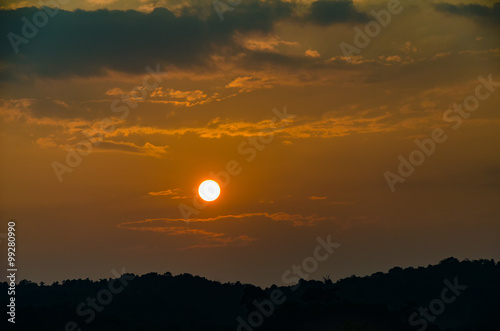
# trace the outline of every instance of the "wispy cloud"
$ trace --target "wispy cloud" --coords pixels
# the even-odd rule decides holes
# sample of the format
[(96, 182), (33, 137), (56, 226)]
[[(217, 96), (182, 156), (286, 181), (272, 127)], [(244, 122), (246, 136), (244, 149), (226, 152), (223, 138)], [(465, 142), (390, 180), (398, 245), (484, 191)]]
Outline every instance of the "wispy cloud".
[(149, 231), (170, 236), (188, 236), (196, 238), (198, 243), (193, 245), (177, 248), (177, 250), (182, 250), (196, 248), (218, 247), (231, 246), (242, 246), (258, 240), (247, 235), (242, 234), (233, 236), (220, 232), (209, 231), (192, 225), (187, 226), (184, 219), (148, 219), (143, 221), (131, 222), (123, 223), (118, 225), (118, 228), (139, 231)]
[(228, 88), (235, 88), (239, 89), (239, 92), (249, 92), (258, 89), (266, 88), (270, 88), (274, 87), (272, 83), (277, 80), (271, 77), (264, 78), (260, 78), (247, 76), (245, 77), (238, 77), (225, 86)]
[(178, 188), (173, 188), (175, 189), (170, 189), (161, 191), (153, 192), (149, 192), (148, 195), (153, 196), (170, 196), (171, 199), (184, 199), (189, 197), (182, 195), (182, 190)]
[(325, 196), (309, 196), (311, 197), (307, 197), (311, 200), (325, 200), (328, 198)]
[[(177, 249), (184, 249), (208, 247), (236, 246), (247, 245), (257, 240), (245, 234), (230, 234), (218, 231), (204, 229), (210, 224), (217, 222), (232, 220), (250, 221), (254, 218), (264, 218), (276, 222), (288, 222), (295, 226), (313, 226), (323, 221), (335, 221), (336, 217), (323, 217), (315, 215), (304, 216), (299, 214), (291, 214), (284, 212), (276, 213), (247, 213), (231, 215), (224, 215), (208, 218), (191, 218), (188, 226), (184, 219), (174, 218), (164, 218), (148, 219), (139, 221), (125, 222), (117, 225), (118, 228), (136, 231), (147, 231), (170, 236), (194, 236), (200, 243)], [(173, 191), (167, 190), (162, 192), (151, 192), (155, 195), (165, 192), (165, 195), (170, 195)]]
[(120, 88), (116, 87), (115, 87), (106, 91), (105, 94), (111, 96), (116, 96), (124, 94), (126, 94), (126, 92)]
[(113, 151), (118, 152), (135, 154), (155, 157), (159, 158), (168, 153), (168, 146), (157, 146), (148, 142), (141, 146), (130, 142), (125, 142), (105, 141), (107, 140), (100, 142), (97, 146), (97, 151), (101, 150), (106, 151)]
[(311, 57), (314, 58), (319, 58), (321, 56), (319, 52), (315, 50), (314, 50), (309, 49), (305, 51), (305, 56)]
[(278, 52), (281, 47), (286, 47), (297, 46), (300, 44), (297, 42), (293, 42), (282, 40), (279, 36), (273, 35), (269, 35), (267, 36), (263, 36), (259, 38), (251, 37), (240, 36), (239, 40), (243, 47), (247, 49), (255, 51)]
[[(294, 226), (313, 225), (321, 221), (332, 221), (336, 219), (335, 217), (322, 217), (315, 215), (304, 216), (299, 214), (291, 214), (284, 212), (271, 213), (263, 212), (258, 212), (254, 213), (246, 213), (238, 214), (220, 215), (215, 217), (205, 218), (189, 218), (190, 223), (202, 223), (213, 222), (222, 220), (235, 219), (239, 220), (248, 219), (255, 217), (262, 217), (267, 218), (273, 221), (285, 221), (292, 222)], [(178, 224), (185, 224), (185, 219), (181, 218), (158, 218), (154, 219), (148, 219), (140, 221), (125, 222), (118, 225), (119, 228), (124, 228), (138, 230), (140, 229), (144, 231), (150, 230), (151, 231), (155, 231), (161, 228), (169, 228), (173, 225)], [(153, 224), (162, 224), (162, 226), (153, 226)]]

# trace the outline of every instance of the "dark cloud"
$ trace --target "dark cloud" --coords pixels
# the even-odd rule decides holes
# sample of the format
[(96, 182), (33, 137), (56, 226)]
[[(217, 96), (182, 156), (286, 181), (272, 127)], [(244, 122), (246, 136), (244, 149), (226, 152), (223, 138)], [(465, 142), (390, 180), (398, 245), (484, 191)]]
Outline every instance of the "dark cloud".
[(435, 4), (435, 8), (439, 11), (456, 15), (468, 17), (473, 18), (477, 20), (482, 23), (491, 23), (500, 24), (500, 2), (495, 2), (492, 7), (476, 4), (461, 4), (457, 5), (446, 3), (441, 3)]
[(228, 14), (225, 20), (221, 22), (215, 12), (206, 19), (187, 13), (177, 16), (165, 8), (158, 8), (148, 14), (132, 11), (111, 11), (107, 10), (87, 11), (77, 10), (72, 12), (60, 10), (53, 18), (49, 18), (47, 25), (39, 28), (37, 34), (25, 44), (19, 44), (19, 53), (16, 55), (7, 35), (12, 32), (22, 37), (23, 17), (31, 22), (34, 15), (41, 11), (36, 8), (24, 8), (16, 10), (0, 11), (1, 33), (0, 57), (2, 62), (9, 62), (9, 69), (3, 69), (2, 76), (22, 75), (29, 76), (33, 74), (49, 77), (101, 75), (107, 69), (135, 73), (144, 72), (147, 65), (153, 66), (158, 63), (180, 67), (204, 66), (212, 53), (225, 46), (234, 46), (232, 37), (236, 31), (242, 33), (255, 32), (270, 32), (274, 21), (291, 13), (290, 5), (276, 1), (266, 3), (251, 3)]
[[(158, 64), (193, 69), (207, 67), (213, 54), (232, 54), (243, 51), (233, 37), (237, 33), (246, 34), (255, 32), (264, 34), (272, 32), (274, 24), (277, 20), (288, 19), (310, 22), (323, 25), (341, 22), (364, 20), (365, 15), (357, 11), (351, 1), (317, 1), (312, 3), (307, 14), (301, 17), (296, 16), (295, 3), (276, 0), (264, 2), (255, 0), (241, 3), (231, 11), (226, 11), (222, 22), (214, 8), (208, 15), (202, 15), (191, 8), (181, 11), (176, 14), (165, 8), (157, 8), (150, 13), (143, 13), (131, 10), (126, 11), (108, 10), (86, 11), (82, 10), (68, 11), (60, 10), (52, 17), (36, 7), (0, 11), (0, 34), (4, 36), (0, 42), (0, 70), (3, 80), (21, 79), (28, 82), (34, 76), (57, 78), (76, 76), (99, 76), (110, 70), (132, 73), (144, 73), (146, 66), (154, 67)], [(17, 45), (19, 52), (16, 54), (8, 36), (11, 32), (28, 42)], [(33, 21), (42, 21), (48, 17), (47, 24), (39, 27), (32, 25)], [(34, 36), (27, 36), (25, 31), (32, 32)]]
[(307, 21), (320, 25), (329, 25), (335, 23), (358, 22), (364, 22), (369, 20), (368, 16), (364, 13), (358, 11), (351, 0), (341, 0), (337, 1), (325, 0), (320, 0), (312, 3), (309, 9), (309, 13), (306, 17)]

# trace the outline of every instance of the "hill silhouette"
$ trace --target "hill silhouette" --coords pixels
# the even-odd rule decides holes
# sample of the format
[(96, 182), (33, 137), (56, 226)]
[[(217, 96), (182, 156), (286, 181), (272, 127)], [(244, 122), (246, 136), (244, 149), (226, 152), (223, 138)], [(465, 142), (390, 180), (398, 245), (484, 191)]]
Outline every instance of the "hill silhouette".
[[(148, 330), (279, 330), (400, 331), (411, 330), (448, 331), (497, 330), (500, 325), (500, 264), (490, 260), (460, 261), (449, 257), (437, 265), (415, 268), (393, 268), (387, 273), (380, 272), (364, 277), (353, 276), (334, 282), (325, 277), (323, 281), (301, 280), (294, 286), (274, 286), (264, 289), (250, 284), (232, 283), (224, 284), (188, 274), (176, 275), (151, 273), (140, 276), (125, 274), (118, 278), (93, 281), (87, 279), (69, 280), (49, 285), (35, 283), (25, 280), (21, 281), (16, 288), (16, 328), (3, 317), (2, 330)], [(6, 282), (1, 282), (0, 291), (6, 294), (8, 286)], [(3, 308), (9, 302), (2, 296)]]

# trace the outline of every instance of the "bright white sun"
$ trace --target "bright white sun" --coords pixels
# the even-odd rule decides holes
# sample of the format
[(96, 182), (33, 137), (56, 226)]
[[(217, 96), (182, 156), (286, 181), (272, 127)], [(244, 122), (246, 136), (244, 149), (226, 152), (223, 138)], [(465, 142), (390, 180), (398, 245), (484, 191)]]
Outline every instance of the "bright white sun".
[(206, 180), (200, 184), (198, 191), (201, 198), (206, 201), (213, 201), (217, 199), (219, 197), (220, 193), (220, 188), (217, 182), (216, 182), (212, 180)]

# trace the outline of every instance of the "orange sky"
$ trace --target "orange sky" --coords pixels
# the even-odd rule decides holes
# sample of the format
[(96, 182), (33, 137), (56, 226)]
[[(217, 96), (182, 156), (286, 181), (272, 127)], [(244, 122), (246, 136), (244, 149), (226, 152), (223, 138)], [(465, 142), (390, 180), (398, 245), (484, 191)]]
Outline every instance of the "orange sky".
[[(0, 213), (2, 220), (17, 219), (20, 277), (38, 281), (108, 277), (111, 270), (124, 268), (129, 272), (187, 272), (222, 281), (239, 281), (265, 285), (282, 282), (282, 273), (312, 254), (319, 237), (330, 237), (342, 246), (309, 277), (318, 279), (329, 273), (333, 279), (384, 271), (394, 266), (428, 265), (449, 257), (499, 259), (500, 209), (500, 136), (499, 3), (444, 2), (372, 1), (245, 1), (219, 16), (211, 4), (203, 1), (75, 0), (63, 5), (30, 37), (23, 34), (23, 16), (30, 20), (42, 10), (29, 7), (38, 1), (2, 1), (2, 34), (18, 37), (3, 38), (0, 53), (0, 154)], [(409, 177), (400, 174), (400, 156), (406, 160), (419, 148), (414, 140), (427, 141), (440, 129), (445, 142), (435, 142), (432, 153), (411, 156), (424, 158)], [(196, 188), (213, 174), (219, 174), (222, 196), (200, 209)], [(395, 10), (388, 23), (363, 46), (355, 31), (363, 30), (388, 8)], [(356, 54), (343, 54), (341, 43), (357, 48)], [(387, 171), (401, 179), (388, 184)]]

